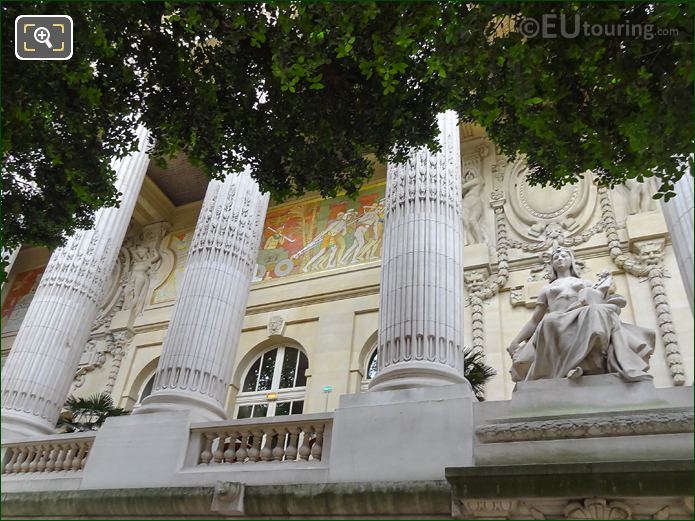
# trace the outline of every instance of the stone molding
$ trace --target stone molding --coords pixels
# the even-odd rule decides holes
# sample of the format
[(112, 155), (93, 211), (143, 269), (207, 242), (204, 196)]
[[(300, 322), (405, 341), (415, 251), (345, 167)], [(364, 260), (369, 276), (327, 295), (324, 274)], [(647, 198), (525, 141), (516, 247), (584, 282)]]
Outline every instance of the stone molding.
[(560, 417), (534, 421), (502, 422), (483, 426), (476, 429), (476, 436), (483, 443), (493, 443), (581, 438), (591, 438), (621, 436), (685, 433), (692, 433), (694, 416), (690, 409), (669, 410), (651, 413), (643, 412), (639, 413), (584, 417)]

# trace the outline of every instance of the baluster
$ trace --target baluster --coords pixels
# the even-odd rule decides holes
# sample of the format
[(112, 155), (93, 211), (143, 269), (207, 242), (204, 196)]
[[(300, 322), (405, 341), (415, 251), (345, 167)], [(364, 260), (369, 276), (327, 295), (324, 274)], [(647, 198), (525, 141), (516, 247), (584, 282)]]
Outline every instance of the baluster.
[(27, 453), (26, 447), (19, 447), (18, 450), (18, 456), (13, 466), (13, 473), (19, 473), (21, 469), (21, 466), (25, 459), (26, 459)]
[(80, 469), (84, 469), (84, 467), (86, 463), (87, 456), (91, 447), (91, 442), (85, 442), (83, 446), (85, 448), (82, 452), (82, 456), (80, 464)]
[(300, 430), (296, 427), (291, 427), (287, 429), (289, 436), (289, 440), (288, 445), (285, 451), (285, 462), (292, 462), (296, 460), (297, 456), (297, 442)]
[(14, 464), (19, 456), (19, 451), (17, 447), (13, 447), (10, 449), (11, 453), (10, 458), (4, 463), (2, 473), (5, 474), (13, 473), (14, 469)]
[(19, 470), (21, 473), (25, 473), (29, 471), (29, 467), (34, 455), (34, 447), (24, 447), (23, 452), (25, 453), (25, 457), (22, 462)]
[(75, 454), (73, 458), (71, 468), (73, 471), (77, 471), (81, 469), (82, 465), (83, 451), (83, 445), (80, 443), (76, 443), (72, 445), (75, 449)]
[(225, 432), (217, 433), (214, 434), (217, 439), (217, 444), (216, 449), (214, 452), (213, 462), (218, 464), (223, 461), (223, 457), (224, 451), (223, 451), (225, 440)]
[(66, 447), (60, 444), (56, 444), (55, 447), (56, 447), (57, 457), (55, 463), (55, 471), (63, 471), (63, 463), (66, 456), (67, 451)]
[(40, 472), (45, 472), (48, 456), (51, 449), (49, 444), (45, 444), (41, 446), (41, 455), (37, 465), (36, 471)]
[(56, 458), (58, 454), (58, 450), (55, 444), (48, 444), (48, 454), (46, 466), (46, 472), (52, 472), (55, 468)]
[(228, 448), (224, 451), (223, 458), (224, 463), (233, 463), (235, 458), (236, 450), (235, 446), (237, 438), (238, 433), (230, 432), (232, 431), (223, 434), (229, 437), (229, 444)]
[(262, 461), (266, 462), (271, 461), (272, 457), (272, 452), (271, 448), (272, 440), (272, 430), (269, 429), (268, 432), (263, 431), (263, 436), (264, 442), (263, 447), (260, 452), (260, 457)]
[(36, 472), (38, 465), (38, 461), (40, 460), (42, 451), (42, 447), (43, 446), (39, 445), (34, 448), (34, 454), (29, 464), (28, 472), (32, 473)]
[(253, 463), (257, 462), (260, 457), (260, 446), (262, 439), (262, 435), (260, 431), (250, 431), (253, 439), (252, 443), (252, 447), (248, 451), (248, 462)]
[(236, 435), (240, 441), (240, 445), (238, 449), (235, 454), (236, 461), (240, 463), (245, 463), (246, 459), (249, 454), (247, 450), (248, 439), (253, 435), (249, 431), (248, 435), (243, 432), (236, 432)]
[(200, 455), (200, 464), (208, 465), (212, 457), (212, 445), (214, 437), (214, 433), (204, 433), (205, 445), (203, 450)]
[(285, 454), (284, 444), (285, 444), (285, 428), (278, 428), (274, 429), (275, 435), (275, 445), (272, 451), (272, 456), (274, 461), (283, 461)]
[(324, 425), (319, 425), (317, 430), (315, 428), (316, 436), (315, 441), (311, 449), (311, 455), (314, 460), (321, 460), (322, 449), (323, 437)]
[(72, 466), (72, 460), (75, 454), (74, 451), (73, 446), (69, 444), (65, 444), (65, 458), (63, 463), (62, 470), (66, 471), (71, 470)]
[(299, 428), (303, 431), (300, 435), (301, 440), (301, 446), (299, 447), (298, 454), (300, 459), (305, 461), (309, 458), (311, 450), (309, 445), (310, 431), (301, 427)]

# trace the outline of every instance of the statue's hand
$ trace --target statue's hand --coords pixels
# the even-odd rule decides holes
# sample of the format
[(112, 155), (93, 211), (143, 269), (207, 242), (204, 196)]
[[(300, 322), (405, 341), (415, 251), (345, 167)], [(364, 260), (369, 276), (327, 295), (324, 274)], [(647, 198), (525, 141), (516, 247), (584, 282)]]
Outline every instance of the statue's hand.
[(515, 355), (521, 348), (521, 344), (522, 343), (513, 341), (507, 348), (507, 350), (513, 360), (514, 360)]
[(615, 294), (608, 296), (608, 298), (606, 298), (606, 303), (611, 304), (618, 306), (618, 308), (622, 308), (626, 307), (627, 303), (627, 301), (623, 296)]

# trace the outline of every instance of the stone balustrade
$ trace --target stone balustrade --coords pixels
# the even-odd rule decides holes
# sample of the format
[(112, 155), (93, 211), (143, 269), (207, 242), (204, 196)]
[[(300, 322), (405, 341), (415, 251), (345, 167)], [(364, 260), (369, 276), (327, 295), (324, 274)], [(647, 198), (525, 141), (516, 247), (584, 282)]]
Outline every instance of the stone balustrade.
[(16, 442), (2, 443), (3, 452), (2, 471), (3, 476), (15, 474), (60, 472), (78, 472), (83, 469), (88, 455), (96, 436), (94, 432), (66, 434), (49, 436)]
[(321, 461), (329, 440), (333, 419), (333, 414), (310, 414), (304, 415), (264, 418), (256, 418), (199, 424), (193, 424), (191, 428), (191, 442), (198, 447), (196, 465), (217, 465), (243, 463), (262, 463), (279, 462), (283, 463)]

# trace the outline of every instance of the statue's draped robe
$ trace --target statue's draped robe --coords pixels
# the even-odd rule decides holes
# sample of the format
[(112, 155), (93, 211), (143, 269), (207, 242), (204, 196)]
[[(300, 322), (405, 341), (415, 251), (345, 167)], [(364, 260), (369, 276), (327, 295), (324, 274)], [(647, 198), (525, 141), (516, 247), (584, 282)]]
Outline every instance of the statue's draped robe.
[(515, 356), (511, 372), (514, 381), (567, 377), (571, 370), (581, 367), (585, 374), (617, 373), (628, 382), (652, 378), (647, 372), (649, 359), (655, 343), (655, 333), (647, 329), (619, 321), (619, 306), (606, 302), (597, 302), (587, 303), (569, 311), (548, 312), (541, 321), (533, 335)]

